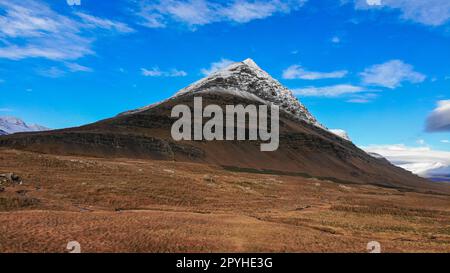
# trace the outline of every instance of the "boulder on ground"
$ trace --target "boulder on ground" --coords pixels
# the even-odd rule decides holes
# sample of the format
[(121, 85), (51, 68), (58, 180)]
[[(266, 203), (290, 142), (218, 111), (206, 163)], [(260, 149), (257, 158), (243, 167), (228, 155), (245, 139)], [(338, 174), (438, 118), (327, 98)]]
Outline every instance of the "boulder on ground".
[(207, 174), (203, 176), (203, 180), (209, 183), (214, 183), (215, 181), (213, 177), (213, 176)]
[(22, 182), (21, 178), (17, 175), (13, 173), (3, 173), (5, 174), (0, 174), (0, 184), (8, 183), (15, 184), (22, 184)]

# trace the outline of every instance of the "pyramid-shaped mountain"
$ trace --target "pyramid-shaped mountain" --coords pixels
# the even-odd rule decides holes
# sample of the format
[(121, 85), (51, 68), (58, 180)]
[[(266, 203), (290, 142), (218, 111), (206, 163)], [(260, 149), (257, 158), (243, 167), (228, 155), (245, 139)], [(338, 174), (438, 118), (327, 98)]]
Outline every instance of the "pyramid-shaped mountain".
[[(220, 70), (201, 80), (183, 89), (176, 93), (175, 97), (191, 94), (198, 94), (211, 92), (233, 95), (245, 98), (259, 102), (269, 102), (279, 106), (283, 110), (299, 120), (320, 126), (318, 122), (290, 91), (258, 66), (252, 59), (246, 59), (245, 61), (232, 64), (224, 69)], [(133, 111), (127, 113), (134, 113), (148, 109), (155, 105), (152, 105)]]
[[(409, 190), (428, 191), (442, 191), (441, 187), (393, 165), (383, 159), (375, 158), (358, 148), (353, 143), (330, 132), (315, 119), (302, 103), (298, 101), (291, 92), (259, 67), (252, 60), (248, 59), (242, 62), (235, 63), (179, 91), (172, 97), (164, 101), (120, 114), (115, 117), (80, 127), (44, 132), (23, 133), (0, 137), (0, 147), (5, 147), (45, 153), (69, 155), (81, 155), (101, 157), (120, 157), (193, 162), (204, 164), (213, 164), (236, 170), (295, 175), (321, 178), (343, 183), (372, 184)], [(260, 152), (260, 141), (174, 141), (171, 135), (171, 128), (176, 119), (171, 117), (171, 111), (174, 106), (181, 104), (192, 106), (195, 97), (202, 97), (203, 105), (214, 104), (224, 107), (228, 105), (271, 104), (278, 105), (280, 109), (280, 137), (278, 150), (271, 152)]]

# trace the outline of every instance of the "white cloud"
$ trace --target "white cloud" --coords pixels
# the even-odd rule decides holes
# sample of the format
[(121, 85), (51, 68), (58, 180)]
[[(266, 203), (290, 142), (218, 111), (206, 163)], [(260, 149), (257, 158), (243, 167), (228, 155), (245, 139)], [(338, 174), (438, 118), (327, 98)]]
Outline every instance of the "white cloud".
[(65, 63), (66, 67), (72, 72), (92, 72), (93, 70), (91, 68), (75, 63)]
[(426, 130), (429, 132), (435, 132), (450, 131), (450, 100), (440, 100), (442, 101), (438, 101), (438, 104), (436, 109), (434, 109), (432, 113), (428, 116), (426, 124)]
[(374, 65), (368, 68), (366, 68), (364, 72), (360, 73), (363, 83), (370, 85), (380, 86), (392, 89), (399, 87), (404, 82), (418, 83), (423, 82), (426, 78), (426, 76), (422, 74), (415, 71), (412, 65), (407, 64), (400, 60), (392, 60), (385, 63), (381, 64)]
[(87, 28), (88, 27), (93, 28), (97, 28), (126, 33), (134, 32), (134, 29), (133, 29), (126, 24), (121, 22), (114, 21), (102, 18), (97, 17), (84, 13), (79, 12), (75, 14), (80, 17)]
[(449, 21), (450, 17), (450, 1), (446, 0), (355, 0), (355, 9), (390, 9), (399, 10), (401, 13), (401, 17), (405, 20), (412, 21), (426, 25), (435, 26), (443, 25)]
[(299, 9), (308, 0), (242, 0), (230, 2), (206, 0), (159, 0), (155, 1), (145, 1), (140, 3), (138, 14), (142, 20), (141, 24), (148, 27), (155, 28), (160, 28), (165, 27), (172, 21), (184, 24), (194, 28), (197, 26), (205, 25), (217, 22), (225, 22), (246, 23), (253, 20), (266, 18), (278, 13), (289, 13), (293, 10)]
[(95, 40), (95, 36), (92, 32), (94, 28), (99, 29), (114, 29), (118, 31), (126, 30), (126, 25), (121, 23), (111, 21), (84, 14), (84, 19), (79, 20), (66, 16), (60, 14), (50, 8), (47, 3), (27, 0), (0, 0), (0, 58), (4, 58), (14, 60), (18, 60), (26, 58), (45, 58), (58, 61), (63, 60), (72, 60), (80, 58), (87, 55), (94, 54), (92, 44)]
[(38, 68), (36, 69), (36, 73), (41, 76), (52, 78), (57, 78), (65, 76), (68, 72), (90, 72), (94, 71), (90, 68), (76, 63), (65, 62), (63, 66), (52, 66), (48, 68)]
[(363, 104), (372, 102), (372, 101), (378, 97), (378, 95), (373, 93), (367, 93), (363, 94), (356, 94), (351, 96), (353, 97), (346, 101), (349, 103), (354, 103)]
[(158, 68), (154, 68), (150, 69), (141, 68), (142, 75), (150, 77), (157, 77), (162, 76), (163, 72)]
[(339, 129), (329, 129), (330, 132), (346, 140), (351, 141), (351, 140), (348, 134), (345, 130)]
[(187, 72), (180, 70), (174, 69), (170, 71), (169, 74), (172, 77), (183, 77), (188, 75)]
[(420, 145), (425, 145), (426, 143), (427, 142), (423, 139), (419, 139), (415, 142)]
[(366, 0), (366, 3), (370, 6), (380, 6), (381, 4), (381, 0)]
[(58, 78), (64, 76), (66, 73), (67, 72), (55, 66), (53, 66), (49, 68), (39, 69), (36, 71), (37, 73), (38, 74), (45, 77), (54, 78)]
[(372, 101), (367, 99), (361, 98), (353, 98), (346, 101), (349, 103), (363, 104), (368, 103)]
[(155, 67), (151, 69), (141, 68), (141, 72), (143, 76), (150, 77), (182, 77), (187, 76), (187, 73), (186, 72), (181, 70), (173, 69), (169, 71), (163, 71), (158, 68), (159, 67)]
[(450, 140), (441, 140), (441, 143), (449, 144), (450, 142)]
[(395, 165), (399, 166), (423, 177), (429, 177), (450, 175), (450, 152), (433, 150), (428, 147), (409, 147), (402, 144), (395, 145), (373, 145), (366, 147), (362, 147), (365, 151), (382, 155)]
[(341, 42), (341, 40), (338, 36), (334, 36), (331, 40), (331, 42), (336, 44)]
[(329, 97), (337, 97), (342, 95), (366, 92), (367, 90), (362, 87), (346, 84), (340, 84), (342, 85), (337, 85), (321, 87), (309, 87), (305, 88), (293, 89), (293, 94), (301, 96), (306, 96)]
[(296, 79), (311, 80), (326, 79), (337, 78), (341, 78), (345, 77), (348, 73), (348, 71), (344, 70), (335, 71), (331, 72), (320, 72), (308, 71), (298, 65), (292, 65), (283, 71), (283, 75), (282, 75), (284, 79)]
[(222, 58), (222, 59), (216, 62), (211, 63), (209, 68), (205, 68), (201, 69), (201, 73), (206, 76), (207, 76), (224, 68), (234, 63), (234, 61)]
[(291, 11), (291, 7), (295, 9), (303, 5), (304, 1), (263, 1), (257, 1), (253, 2), (249, 1), (237, 1), (231, 5), (222, 9), (221, 14), (229, 20), (240, 23), (245, 23), (257, 19), (261, 19), (272, 16), (274, 14), (279, 12), (284, 13), (288, 13)]

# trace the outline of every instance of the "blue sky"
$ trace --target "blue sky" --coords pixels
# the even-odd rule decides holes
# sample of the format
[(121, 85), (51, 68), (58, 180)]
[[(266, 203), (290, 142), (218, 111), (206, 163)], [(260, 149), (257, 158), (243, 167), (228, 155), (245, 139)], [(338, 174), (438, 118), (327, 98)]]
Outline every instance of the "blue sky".
[(430, 151), (450, 151), (450, 1), (446, 0), (246, 0), (226, 1), (199, 0), (109, 1), (80, 0), (80, 5), (68, 5), (77, 0), (30, 1), (0, 0), (0, 115), (17, 116), (30, 123), (38, 123), (55, 129), (89, 123), (158, 101), (168, 97), (178, 90), (203, 77), (205, 73), (233, 61), (240, 61), (250, 57), (261, 67), (296, 93), (300, 99), (326, 127), (345, 129), (358, 146), (400, 145), (406, 149), (414, 147), (426, 148)]

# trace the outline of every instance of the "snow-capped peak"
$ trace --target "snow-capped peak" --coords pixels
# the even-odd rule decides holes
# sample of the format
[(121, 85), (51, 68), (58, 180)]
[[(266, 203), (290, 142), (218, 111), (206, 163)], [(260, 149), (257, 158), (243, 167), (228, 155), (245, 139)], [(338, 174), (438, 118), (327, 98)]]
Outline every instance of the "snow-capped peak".
[(45, 131), (50, 129), (43, 126), (42, 126), (35, 124), (31, 125), (27, 125), (24, 121), (18, 118), (14, 117), (0, 117), (0, 135), (11, 134), (21, 132)]
[(189, 93), (218, 92), (234, 95), (257, 101), (260, 103), (271, 103), (280, 107), (280, 109), (290, 114), (295, 118), (325, 129), (297, 98), (293, 95), (292, 91), (283, 86), (282, 84), (273, 78), (265, 71), (260, 68), (252, 59), (249, 58), (241, 62), (233, 63), (226, 67), (217, 71), (179, 91), (169, 99), (140, 108), (122, 113), (119, 115), (126, 115), (141, 112), (147, 110), (167, 101)]
[(17, 126), (26, 126), (25, 122), (18, 118), (10, 116), (6, 116), (4, 117), (0, 117), (1, 120), (6, 123)]
[(252, 60), (254, 59), (248, 58), (242, 62), (247, 65), (256, 69), (260, 69), (261, 71), (261, 68)]
[(258, 100), (272, 103), (279, 106), (284, 111), (291, 114), (296, 118), (323, 128), (323, 127), (309, 112), (299, 101), (290, 90), (285, 87), (263, 70), (251, 59), (247, 59), (243, 61), (234, 63), (208, 76), (177, 92), (174, 97), (188, 93), (209, 92), (225, 92), (250, 98), (252, 97)]

